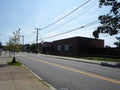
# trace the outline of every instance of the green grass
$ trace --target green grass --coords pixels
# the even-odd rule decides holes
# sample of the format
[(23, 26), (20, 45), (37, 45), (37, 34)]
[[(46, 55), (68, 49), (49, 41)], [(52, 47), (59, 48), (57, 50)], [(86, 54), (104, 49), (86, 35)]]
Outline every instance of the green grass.
[(17, 61), (15, 62), (17, 63), (12, 63), (11, 61), (6, 63), (9, 65), (14, 66), (22, 66), (22, 63)]
[[(77, 58), (81, 59), (79, 58), (90, 60), (99, 61), (103, 61), (116, 62), (120, 62), (120, 58), (113, 58), (101, 57), (86, 57), (74, 56), (63, 56), (66, 57), (70, 57)], [(57, 54), (56, 56), (58, 56)]]
[(110, 58), (98, 57), (82, 57), (85, 59), (91, 60), (104, 61), (116, 62), (120, 62), (120, 59), (118, 58)]

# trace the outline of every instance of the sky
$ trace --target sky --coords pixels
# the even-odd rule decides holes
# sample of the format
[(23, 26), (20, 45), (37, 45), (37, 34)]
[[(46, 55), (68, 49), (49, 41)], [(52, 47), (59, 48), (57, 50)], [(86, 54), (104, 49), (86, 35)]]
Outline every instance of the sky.
[[(69, 15), (58, 22), (54, 24), (49, 27), (44, 29), (44, 28), (64, 16), (71, 12), (73, 10), (80, 6), (88, 0), (0, 0), (0, 43), (1, 41), (4, 46), (9, 40), (9, 38), (13, 36), (13, 33), (11, 32), (14, 32), (20, 28), (22, 30), (20, 31), (21, 35), (24, 35), (24, 43), (35, 43), (36, 41), (36, 29), (34, 28), (40, 28), (39, 33), (39, 42), (44, 41), (53, 41), (66, 38), (78, 36), (85, 37), (94, 38), (92, 34), (93, 31), (97, 29), (98, 26), (100, 26), (100, 24), (99, 22), (96, 24), (89, 27), (84, 28), (65, 34), (54, 37), (50, 37), (67, 31), (68, 31), (72, 29), (80, 27), (92, 22), (97, 21), (99, 16), (102, 15), (106, 14), (109, 12), (110, 6), (109, 8), (107, 7), (99, 8), (99, 4), (98, 0), (91, 0), (86, 4), (81, 7), (77, 10)], [(99, 39), (103, 39), (105, 43), (105, 47), (107, 45), (113, 47), (115, 47), (114, 42), (118, 40), (115, 39), (115, 37), (120, 36), (120, 34), (112, 36), (101, 34)]]

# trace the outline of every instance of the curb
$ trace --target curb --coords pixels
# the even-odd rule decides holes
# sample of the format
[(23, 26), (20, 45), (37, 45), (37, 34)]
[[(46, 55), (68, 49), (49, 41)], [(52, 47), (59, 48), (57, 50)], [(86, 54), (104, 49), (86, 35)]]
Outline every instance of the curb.
[(71, 59), (66, 57), (62, 57), (49, 55), (41, 54), (49, 57), (51, 57), (60, 59), (73, 61), (79, 62), (88, 63), (100, 65), (102, 64), (100, 63), (93, 62), (80, 60)]
[(111, 67), (120, 68), (120, 67), (119, 63), (114, 63), (113, 61), (113, 64), (109, 62), (103, 61), (96, 62), (92, 61), (84, 60), (80, 60), (76, 58), (70, 58), (58, 56), (49, 55), (41, 54), (42, 55), (46, 56), (60, 59), (73, 61), (87, 63), (94, 64), (104, 66)]
[(79, 61), (81, 60), (75, 60), (67, 58), (57, 57), (59, 59), (69, 60), (72, 61), (81, 62), (88, 63), (100, 65), (100, 63), (91, 62), (87, 61), (81, 61), (83, 60)]
[(26, 68), (28, 70), (39, 80), (45, 85), (48, 87), (50, 87), (50, 89), (54, 90), (58, 90), (56, 89), (51, 85), (44, 81), (43, 79), (33, 72), (33, 71), (23, 64), (21, 65)]

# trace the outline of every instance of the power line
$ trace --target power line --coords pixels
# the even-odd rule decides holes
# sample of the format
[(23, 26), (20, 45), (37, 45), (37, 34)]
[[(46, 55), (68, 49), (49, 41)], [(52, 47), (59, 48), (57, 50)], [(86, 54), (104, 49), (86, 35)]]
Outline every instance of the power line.
[(78, 30), (83, 28), (92, 26), (93, 25), (98, 23), (98, 19), (97, 21), (94, 21), (85, 25), (79, 27), (74, 29), (72, 29), (62, 33), (51, 36), (47, 37), (42, 38), (45, 39), (46, 39), (58, 36), (68, 33)]
[(35, 39), (31, 42), (29, 43), (35, 43)]
[(25, 38), (29, 38), (31, 36), (37, 34), (35, 32), (31, 32), (33, 33), (29, 35)]
[(76, 11), (80, 8), (85, 5), (92, 0), (88, 0), (81, 5), (67, 14), (64, 16), (60, 18), (54, 22), (42, 28), (42, 30), (47, 28), (55, 24), (68, 16)]
[[(85, 10), (85, 11), (77, 15), (66, 22), (55, 28), (49, 31), (47, 34), (52, 32), (56, 30), (69, 23), (80, 16), (81, 15), (85, 13), (93, 7), (95, 6), (93, 5), (89, 7)], [(95, 4), (95, 3), (94, 2), (94, 4)]]
[(36, 34), (36, 32), (32, 32), (32, 34), (28, 35), (25, 37), (27, 41), (28, 42), (30, 38), (31, 37)]
[(35, 39), (32, 41), (27, 43), (35, 43), (35, 40), (37, 39)]
[[(88, 0), (81, 5), (67, 14), (64, 16), (60, 18), (54, 22), (42, 28), (41, 30), (45, 29), (51, 26), (65, 18), (76, 11), (80, 8), (82, 7), (91, 1), (92, 0)], [(68, 21), (69, 22), (64, 23), (65, 24), (69, 23), (71, 21), (76, 18), (80, 16), (79, 15), (75, 17)], [(61, 27), (63, 24), (60, 26)], [(36, 42), (38, 41), (37, 39)], [(33, 33), (32, 35), (34, 35)], [(82, 14), (82, 13), (81, 12), (81, 14)]]
[[(42, 28), (41, 30), (48, 28), (58, 22), (65, 18), (76, 11), (80, 8), (87, 4), (87, 3), (91, 1), (92, 0), (88, 0), (81, 5), (67, 14), (64, 16), (60, 18), (54, 22)], [(66, 23), (68, 23), (67, 21)], [(71, 19), (71, 21), (72, 21), (72, 20)], [(32, 35), (33, 35), (33, 34), (32, 33)]]

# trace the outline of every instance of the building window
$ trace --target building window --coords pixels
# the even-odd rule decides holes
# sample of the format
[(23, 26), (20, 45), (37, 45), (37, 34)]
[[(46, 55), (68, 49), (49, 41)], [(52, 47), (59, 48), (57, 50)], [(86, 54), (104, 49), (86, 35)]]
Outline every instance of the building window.
[(72, 51), (73, 50), (73, 46), (71, 45), (58, 45), (57, 47), (57, 51)]
[(66, 48), (63, 50), (68, 51), (69, 51), (69, 49), (70, 45), (65, 45), (64, 47)]
[(61, 46), (57, 46), (57, 51), (61, 51)]
[(69, 51), (73, 51), (73, 45), (69, 45)]

